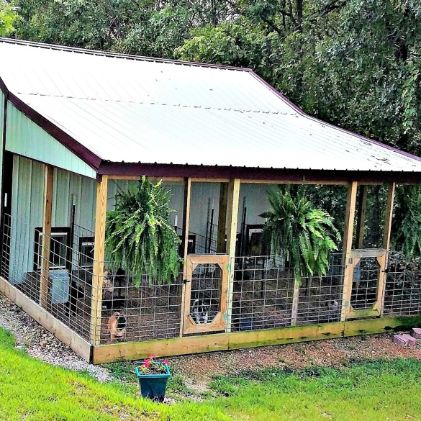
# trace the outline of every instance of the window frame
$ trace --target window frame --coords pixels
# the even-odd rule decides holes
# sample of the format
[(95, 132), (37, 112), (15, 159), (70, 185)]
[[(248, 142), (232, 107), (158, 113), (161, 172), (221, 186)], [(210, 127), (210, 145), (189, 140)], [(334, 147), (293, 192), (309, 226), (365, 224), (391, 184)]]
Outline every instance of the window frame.
[[(66, 256), (63, 256), (66, 264), (63, 266), (58, 266), (50, 265), (49, 268), (50, 270), (63, 269), (69, 269), (71, 262), (72, 256), (71, 241), (70, 234), (71, 236), (71, 231), (69, 227), (51, 227), (51, 239), (59, 235), (61, 236), (66, 235), (66, 241), (64, 244), (66, 248)], [(35, 272), (41, 270), (41, 256), (40, 252), (42, 251), (42, 240), (43, 232), (42, 227), (35, 227), (34, 244), (34, 253), (33, 268)], [(51, 261), (51, 240), (50, 241), (50, 263)]]

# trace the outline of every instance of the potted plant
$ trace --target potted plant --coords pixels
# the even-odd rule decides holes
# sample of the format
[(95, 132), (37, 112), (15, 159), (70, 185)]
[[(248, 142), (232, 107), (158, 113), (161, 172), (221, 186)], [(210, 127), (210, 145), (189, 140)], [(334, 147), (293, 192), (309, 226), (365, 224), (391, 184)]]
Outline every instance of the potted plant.
[(140, 390), (142, 397), (151, 399), (159, 402), (163, 402), (165, 395), (167, 382), (171, 374), (168, 362), (168, 360), (159, 361), (152, 356), (143, 361), (141, 365), (135, 368), (135, 373), (138, 379)]

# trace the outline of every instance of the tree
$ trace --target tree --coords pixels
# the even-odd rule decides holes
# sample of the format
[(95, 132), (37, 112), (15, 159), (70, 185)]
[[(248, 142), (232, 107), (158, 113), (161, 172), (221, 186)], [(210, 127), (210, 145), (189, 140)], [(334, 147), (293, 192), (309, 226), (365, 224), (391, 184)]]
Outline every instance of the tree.
[(5, 2), (0, 0), (0, 36), (7, 36), (14, 32), (15, 28), (14, 26), (18, 20), (18, 15), (15, 8), (12, 3)]

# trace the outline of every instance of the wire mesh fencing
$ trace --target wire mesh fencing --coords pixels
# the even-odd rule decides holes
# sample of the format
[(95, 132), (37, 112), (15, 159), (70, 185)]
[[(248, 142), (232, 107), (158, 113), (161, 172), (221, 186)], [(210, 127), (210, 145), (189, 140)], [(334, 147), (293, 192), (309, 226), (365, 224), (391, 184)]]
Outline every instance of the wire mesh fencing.
[[(43, 260), (42, 248), (44, 237), (41, 228), (31, 229), (24, 224), (15, 224), (9, 215), (4, 215), (2, 226), (0, 274), (34, 302), (41, 303), (47, 311), (89, 341), (94, 328), (99, 329), (100, 344), (173, 338), (179, 336), (183, 314), (182, 304), (183, 284), (183, 275), (179, 274), (177, 278), (160, 282), (152, 281), (145, 275), (138, 277), (110, 263), (105, 262), (100, 294), (95, 294), (102, 314), (97, 326), (91, 326), (92, 310), (94, 254), (93, 232), (82, 227), (74, 226), (68, 230), (61, 228), (53, 228), (49, 239), (50, 251), (47, 261)], [(244, 256), (235, 258), (232, 291), (232, 298), (227, 298), (232, 307), (228, 309), (231, 315), (231, 331), (243, 331), (287, 327), (294, 323), (301, 325), (339, 321), (342, 304), (344, 269), (342, 253), (333, 253), (330, 257), (329, 271), (323, 276), (303, 277), (298, 291), (296, 312), (293, 316), (294, 284), (293, 270), (281, 256)], [(421, 259), (406, 260), (401, 253), (391, 252), (389, 258), (384, 304), (384, 315), (415, 315), (421, 313)], [(190, 306), (190, 315), (197, 324), (211, 323), (221, 306), (221, 269), (217, 264), (198, 264), (192, 274)], [(354, 308), (368, 308), (374, 303), (379, 273), (378, 263), (372, 258), (362, 258), (354, 273), (351, 303)], [(25, 251), (26, 258), (18, 245), (25, 235), (33, 240), (33, 248)], [(47, 295), (40, 294), (41, 283), (47, 283)], [(48, 268), (48, 279), (41, 279), (42, 268)]]
[[(252, 257), (237, 257), (235, 261), (235, 268), (233, 290), (231, 327), (233, 331), (261, 329), (290, 326), (294, 318), (292, 314), (294, 291), (294, 279), (293, 272), (285, 260), (278, 256), (256, 256)], [(324, 276), (319, 277), (303, 278), (299, 289), (296, 325), (337, 321), (340, 317), (342, 298), (343, 274), (343, 259), (340, 253), (331, 255), (329, 272)]]
[[(47, 260), (43, 258), (42, 248), (44, 236), (41, 228), (31, 229), (24, 224), (13, 224), (10, 215), (4, 215), (3, 221), (1, 275), (35, 303), (41, 303), (48, 312), (86, 339), (90, 340), (91, 322), (91, 301), (93, 258), (93, 233), (87, 229), (75, 225), (71, 230), (53, 229), (49, 238), (50, 252)], [(25, 235), (33, 239), (33, 247), (29, 250), (20, 250), (19, 243)], [(40, 294), (40, 286), (43, 281), (46, 285), (46, 292), (45, 297)], [(41, 279), (43, 267), (48, 269), (46, 279)], [(90, 246), (88, 248), (86, 242), (89, 241)]]
[(376, 257), (361, 257), (359, 261), (354, 267), (352, 289), (351, 300), (351, 304), (354, 310), (371, 308), (375, 303), (377, 299), (377, 292), (380, 273), (380, 265), (378, 262)]
[(384, 315), (414, 315), (421, 314), (421, 258), (417, 258), (407, 259), (402, 253), (394, 251), (390, 253), (387, 273), (384, 306)]
[(153, 282), (145, 275), (138, 278), (120, 268), (116, 268), (106, 263), (106, 270), (104, 274), (102, 292), (102, 301), (100, 343), (109, 343), (117, 341), (137, 341), (155, 339), (163, 339), (177, 337), (180, 333), (182, 293), (182, 273), (174, 280), (164, 283)]
[(297, 315), (297, 325), (336, 322), (340, 320), (342, 303), (344, 272), (343, 257), (343, 253), (332, 253), (329, 259), (329, 268), (325, 276), (316, 276), (303, 278), (300, 288)]

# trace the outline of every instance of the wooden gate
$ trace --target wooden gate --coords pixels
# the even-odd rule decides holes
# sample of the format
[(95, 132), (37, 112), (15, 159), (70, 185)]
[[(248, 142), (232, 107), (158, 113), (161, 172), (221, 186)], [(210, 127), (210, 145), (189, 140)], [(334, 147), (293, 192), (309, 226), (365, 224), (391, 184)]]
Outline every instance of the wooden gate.
[(352, 265), (352, 288), (349, 306), (346, 313), (346, 319), (352, 319), (381, 316), (382, 314), (384, 296), (386, 272), (386, 249), (356, 249), (351, 251)]
[(229, 257), (226, 255), (188, 255), (186, 259), (187, 268), (184, 293), (183, 324), (183, 334), (190, 334), (221, 331), (225, 330), (227, 306), (228, 274), (228, 269)]

